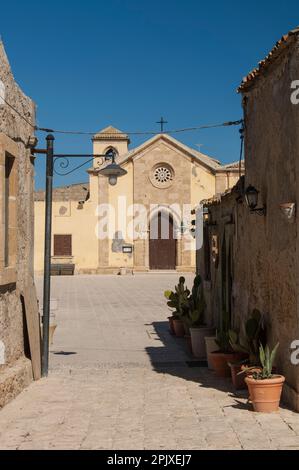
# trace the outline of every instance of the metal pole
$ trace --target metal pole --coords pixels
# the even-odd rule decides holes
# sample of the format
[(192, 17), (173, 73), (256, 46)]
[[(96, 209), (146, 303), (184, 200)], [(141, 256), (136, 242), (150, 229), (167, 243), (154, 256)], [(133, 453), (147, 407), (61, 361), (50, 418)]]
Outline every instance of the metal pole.
[(48, 374), (49, 352), (49, 337), (50, 315), (50, 288), (51, 279), (50, 275), (51, 265), (51, 248), (52, 226), (52, 199), (53, 177), (53, 166), (54, 144), (55, 139), (53, 135), (49, 134), (46, 139), (47, 141), (46, 175), (46, 197), (45, 220), (45, 231), (44, 266), (44, 278), (43, 301), (43, 331), (42, 354), (42, 377), (46, 377)]

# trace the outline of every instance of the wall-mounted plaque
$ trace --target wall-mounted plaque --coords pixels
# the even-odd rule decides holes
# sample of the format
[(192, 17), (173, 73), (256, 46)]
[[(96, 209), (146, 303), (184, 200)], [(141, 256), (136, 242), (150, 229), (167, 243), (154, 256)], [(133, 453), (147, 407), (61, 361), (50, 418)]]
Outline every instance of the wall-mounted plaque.
[(122, 250), (123, 253), (129, 253), (129, 254), (133, 253), (133, 246), (131, 245), (123, 245)]

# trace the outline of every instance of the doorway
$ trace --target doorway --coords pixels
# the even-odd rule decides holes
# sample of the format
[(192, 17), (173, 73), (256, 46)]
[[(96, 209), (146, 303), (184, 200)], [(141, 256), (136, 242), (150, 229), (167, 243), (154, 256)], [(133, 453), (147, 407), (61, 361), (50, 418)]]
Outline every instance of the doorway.
[(175, 270), (176, 266), (176, 240), (174, 236), (174, 224), (172, 216), (167, 212), (161, 211), (155, 214), (151, 220), (150, 228), (149, 251), (149, 265), (151, 270)]

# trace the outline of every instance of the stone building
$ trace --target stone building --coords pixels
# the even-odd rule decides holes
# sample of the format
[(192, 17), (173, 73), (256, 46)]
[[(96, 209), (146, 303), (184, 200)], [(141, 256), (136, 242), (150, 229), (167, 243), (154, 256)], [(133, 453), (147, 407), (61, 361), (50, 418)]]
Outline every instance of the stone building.
[[(280, 343), (277, 363), (278, 371), (286, 376), (284, 398), (299, 412), (299, 367), (291, 359), (295, 340), (299, 340), (299, 220), (295, 210), (299, 200), (299, 142), (298, 138), (299, 120), (299, 110), (291, 95), (294, 91), (294, 83), (299, 77), (299, 28), (284, 36), (265, 59), (243, 81), (238, 91), (242, 96), (245, 125), (245, 175), (236, 186), (219, 197), (205, 201), (208, 221), (205, 226), (205, 245), (198, 253), (198, 271), (203, 274), (205, 281), (205, 292), (209, 310), (209, 321), (219, 326), (219, 321), (224, 308), (231, 312), (233, 326), (241, 328), (251, 311), (257, 307), (264, 315), (266, 320), (268, 339), (271, 344)], [(250, 185), (258, 191), (258, 203), (255, 211), (249, 209), (243, 196)]]
[[(238, 164), (222, 165), (217, 161), (185, 145), (167, 134), (159, 134), (148, 140), (138, 147), (129, 150), (129, 136), (111, 126), (93, 136), (94, 156), (93, 166), (88, 170), (89, 182), (55, 189), (53, 196), (53, 254), (52, 263), (56, 265), (74, 265), (77, 273), (117, 273), (121, 270), (130, 272), (156, 270), (195, 271), (195, 243), (190, 230), (191, 209), (198, 205), (200, 200), (222, 192), (235, 184), (239, 177)], [(45, 201), (44, 191), (37, 191), (35, 196), (35, 270), (39, 273), (43, 268), (43, 236)], [(115, 186), (110, 185), (107, 178), (98, 172), (109, 163), (101, 155), (108, 155), (113, 150), (116, 154), (116, 160), (127, 173), (119, 179)], [(169, 221), (168, 239), (161, 236), (161, 229), (164, 219)], [(106, 224), (108, 228), (106, 236), (97, 236), (96, 229)], [(157, 237), (150, 236), (150, 230), (157, 226)], [(109, 214), (106, 213), (105, 205), (109, 205)], [(135, 224), (136, 231), (129, 229)]]
[[(29, 306), (28, 301), (35, 298), (35, 289), (33, 281), (33, 221), (34, 215), (33, 192), (33, 162), (30, 149), (30, 140), (34, 134), (35, 106), (31, 99), (25, 96), (14, 80), (2, 42), (0, 42), (0, 408), (4, 405), (26, 386), (32, 379), (31, 350), (29, 346), (29, 332), (32, 326), (39, 331), (39, 324), (37, 304)], [(38, 337), (36, 355), (41, 354), (38, 350)], [(13, 106), (18, 112), (14, 111), (7, 103)], [(28, 326), (26, 319), (32, 321)]]

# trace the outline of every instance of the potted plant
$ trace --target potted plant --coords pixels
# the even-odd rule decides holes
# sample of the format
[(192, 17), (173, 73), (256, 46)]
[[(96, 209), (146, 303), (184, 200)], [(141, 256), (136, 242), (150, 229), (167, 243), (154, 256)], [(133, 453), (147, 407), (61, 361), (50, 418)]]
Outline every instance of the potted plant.
[(230, 337), (232, 331), (230, 328), (230, 316), (228, 312), (224, 311), (222, 316), (221, 329), (217, 330), (216, 337), (216, 343), (219, 349), (217, 351), (209, 353), (208, 358), (214, 370), (216, 375), (220, 377), (228, 377), (231, 375), (230, 368), (228, 363), (233, 362), (240, 360), (244, 357), (244, 354), (234, 350), (231, 344)]
[(174, 332), (177, 337), (185, 337), (185, 329), (183, 319), (186, 315), (188, 310), (188, 300), (190, 292), (185, 286), (185, 278), (180, 276), (179, 283), (175, 288), (175, 292), (171, 291), (166, 291), (164, 294), (168, 300), (167, 304), (170, 308), (174, 309), (172, 317), (169, 318), (170, 325)]
[(191, 341), (193, 355), (198, 358), (206, 358), (205, 336), (212, 336), (216, 333), (214, 328), (210, 328), (205, 325), (205, 317), (204, 319), (206, 305), (204, 297), (202, 281), (201, 276), (197, 275), (194, 280), (194, 282), (191, 294), (189, 298), (188, 311), (188, 315), (184, 317), (190, 329)]
[(252, 370), (255, 368), (250, 368), (253, 374), (248, 376), (245, 379), (248, 388), (250, 397), (253, 405), (254, 411), (259, 412), (269, 413), (278, 411), (282, 390), (283, 384), (285, 381), (285, 376), (273, 374), (273, 364), (279, 345), (278, 343), (271, 352), (268, 344), (265, 348), (260, 344), (259, 357), (261, 365), (261, 370)]
[[(169, 329), (171, 333), (171, 334), (175, 335), (174, 327), (173, 322), (174, 318), (176, 318), (176, 316), (175, 311), (173, 311), (171, 316), (168, 317), (169, 325)], [(164, 293), (164, 297), (170, 302), (170, 297), (173, 292), (170, 290), (166, 290)]]
[[(229, 364), (231, 371), (232, 381), (235, 388), (240, 389), (246, 388), (245, 377), (246, 371), (248, 370), (248, 366), (259, 366), (259, 345), (262, 344), (264, 345), (266, 341), (266, 331), (264, 325), (263, 318), (259, 310), (255, 309), (245, 324), (245, 335), (243, 339), (239, 337), (234, 331), (230, 331), (230, 341), (231, 345), (234, 350), (244, 354), (244, 359), (236, 362), (230, 362)], [(239, 373), (243, 370), (243, 374)]]
[(218, 350), (218, 347), (216, 341), (216, 336), (207, 336), (205, 337), (206, 349), (206, 353), (208, 364), (208, 368), (211, 370), (213, 370), (213, 366), (209, 358), (209, 354)]

